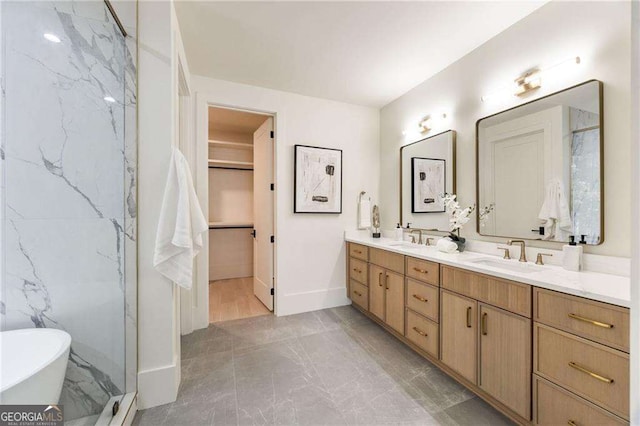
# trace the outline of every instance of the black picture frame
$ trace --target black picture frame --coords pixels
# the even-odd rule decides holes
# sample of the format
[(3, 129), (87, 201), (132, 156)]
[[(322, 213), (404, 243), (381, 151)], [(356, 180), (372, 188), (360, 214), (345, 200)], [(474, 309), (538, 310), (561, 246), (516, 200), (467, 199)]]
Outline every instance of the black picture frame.
[[(293, 204), (294, 207), (293, 212), (297, 214), (342, 214), (343, 183), (343, 152), (341, 149), (329, 148), (307, 145), (296, 144), (294, 147), (294, 181)], [(298, 164), (298, 154), (301, 149), (314, 150), (319, 150), (339, 152), (339, 175), (338, 173), (339, 183), (336, 188), (339, 188), (338, 204), (339, 208), (336, 210), (314, 210), (306, 209), (298, 204), (299, 187), (300, 181), (299, 183), (298, 175), (300, 164)], [(326, 168), (326, 173), (332, 175), (335, 173), (335, 166), (328, 166)], [(330, 171), (329, 167), (333, 168)]]
[(443, 174), (442, 178), (443, 186), (443, 195), (446, 191), (446, 167), (447, 167), (445, 159), (432, 158), (424, 157), (411, 157), (411, 198), (412, 200), (411, 205), (412, 213), (416, 214), (442, 213), (446, 212), (446, 208), (443, 204), (442, 210), (425, 211), (421, 211), (417, 210), (417, 201), (415, 195), (416, 184), (415, 167), (416, 160), (425, 160), (437, 162), (442, 162), (443, 166), (442, 168)]

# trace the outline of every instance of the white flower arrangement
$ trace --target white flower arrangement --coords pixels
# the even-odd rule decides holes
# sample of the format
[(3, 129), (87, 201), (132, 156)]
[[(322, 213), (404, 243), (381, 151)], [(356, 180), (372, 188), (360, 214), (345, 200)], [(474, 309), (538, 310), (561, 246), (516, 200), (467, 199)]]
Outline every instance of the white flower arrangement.
[(463, 209), (456, 200), (456, 194), (445, 194), (442, 199), (450, 216), (449, 225), (450, 223), (450, 232), (454, 232), (459, 230), (471, 219), (471, 215), (475, 210), (476, 206), (474, 205), (467, 207)]

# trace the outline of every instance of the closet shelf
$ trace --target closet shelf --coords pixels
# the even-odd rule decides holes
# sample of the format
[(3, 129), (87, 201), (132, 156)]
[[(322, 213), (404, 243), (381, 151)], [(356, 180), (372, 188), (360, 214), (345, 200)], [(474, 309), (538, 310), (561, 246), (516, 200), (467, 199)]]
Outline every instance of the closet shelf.
[(208, 166), (211, 168), (221, 168), (238, 169), (253, 170), (254, 163), (252, 162), (236, 161), (222, 160), (208, 159)]
[(209, 222), (209, 229), (234, 229), (247, 228), (249, 229), (254, 227), (253, 223), (247, 222)]
[(249, 150), (253, 150), (253, 146), (252, 144), (232, 142), (223, 141), (215, 140), (208, 140), (209, 146), (224, 148), (236, 149)]

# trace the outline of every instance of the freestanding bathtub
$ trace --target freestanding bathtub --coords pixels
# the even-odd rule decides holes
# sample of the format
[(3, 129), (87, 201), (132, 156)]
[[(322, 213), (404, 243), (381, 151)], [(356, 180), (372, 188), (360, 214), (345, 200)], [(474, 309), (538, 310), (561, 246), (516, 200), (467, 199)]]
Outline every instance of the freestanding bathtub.
[(66, 332), (61, 330), (41, 328), (33, 328), (0, 332), (0, 404), (57, 404), (59, 399), (65, 375), (70, 350), (71, 336)]

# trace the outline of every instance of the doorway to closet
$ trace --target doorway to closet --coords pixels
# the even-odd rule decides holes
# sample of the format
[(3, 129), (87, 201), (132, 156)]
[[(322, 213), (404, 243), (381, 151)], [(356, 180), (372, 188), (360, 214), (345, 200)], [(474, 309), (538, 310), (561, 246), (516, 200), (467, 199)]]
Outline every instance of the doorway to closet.
[(274, 305), (274, 121), (272, 116), (253, 112), (210, 106), (208, 110), (208, 177), (209, 209), (209, 323), (272, 314)]

